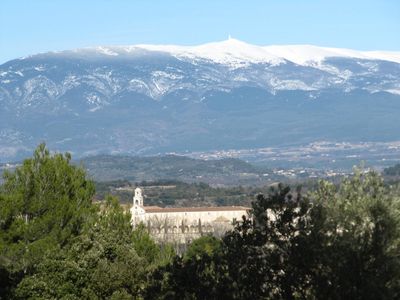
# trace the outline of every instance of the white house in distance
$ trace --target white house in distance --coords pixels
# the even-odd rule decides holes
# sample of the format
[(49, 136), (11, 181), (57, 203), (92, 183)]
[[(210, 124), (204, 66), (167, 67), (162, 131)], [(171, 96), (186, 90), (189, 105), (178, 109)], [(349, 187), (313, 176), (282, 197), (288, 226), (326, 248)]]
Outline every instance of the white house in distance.
[(217, 236), (221, 236), (228, 230), (233, 228), (233, 222), (242, 220), (242, 216), (247, 216), (250, 208), (241, 206), (202, 207), (163, 208), (156, 206), (144, 206), (143, 196), (141, 187), (134, 190), (133, 205), (130, 210), (132, 217), (132, 225), (135, 227), (141, 223), (148, 228), (149, 232), (156, 240), (181, 243), (186, 243), (191, 240), (206, 234), (212, 234)]

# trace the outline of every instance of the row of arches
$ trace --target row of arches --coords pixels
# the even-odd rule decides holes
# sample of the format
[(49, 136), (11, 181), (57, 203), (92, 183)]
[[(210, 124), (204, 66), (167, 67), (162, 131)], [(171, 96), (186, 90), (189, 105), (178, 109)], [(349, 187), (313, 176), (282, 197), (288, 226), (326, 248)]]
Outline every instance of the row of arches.
[(210, 233), (214, 232), (214, 228), (211, 224), (201, 225), (203, 224), (189, 225), (180, 226), (174, 225), (173, 226), (165, 225), (155, 226), (150, 224), (148, 227), (149, 233), (157, 234), (166, 233), (180, 234), (185, 233)]

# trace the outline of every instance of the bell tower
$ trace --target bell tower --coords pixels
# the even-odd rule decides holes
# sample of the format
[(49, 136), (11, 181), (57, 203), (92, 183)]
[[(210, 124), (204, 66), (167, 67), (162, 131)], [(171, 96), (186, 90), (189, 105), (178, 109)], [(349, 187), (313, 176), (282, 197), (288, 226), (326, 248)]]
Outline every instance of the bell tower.
[(143, 206), (143, 199), (141, 187), (140, 189), (139, 187), (135, 189), (135, 191), (133, 199), (133, 206)]
[(130, 210), (131, 214), (131, 223), (134, 228), (135, 228), (138, 223), (142, 222), (145, 215), (145, 211), (143, 207), (143, 200), (142, 189), (138, 187), (134, 190), (133, 205)]

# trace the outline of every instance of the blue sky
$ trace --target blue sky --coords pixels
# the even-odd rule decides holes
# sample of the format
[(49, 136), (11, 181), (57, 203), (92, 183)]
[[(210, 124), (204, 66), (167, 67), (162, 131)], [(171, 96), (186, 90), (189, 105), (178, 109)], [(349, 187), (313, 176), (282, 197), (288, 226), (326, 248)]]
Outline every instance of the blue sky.
[(400, 0), (346, 0), (283, 0), (263, 1), (208, 0), (190, 1), (146, 0), (140, 1), (126, 0), (0, 0), (0, 63), (18, 57), (40, 52), (69, 49), (97, 45), (118, 45), (144, 43), (192, 45), (227, 39), (228, 35), (246, 42), (260, 45), (279, 44), (312, 44), (322, 46), (343, 47), (361, 50), (389, 50), (400, 51)]

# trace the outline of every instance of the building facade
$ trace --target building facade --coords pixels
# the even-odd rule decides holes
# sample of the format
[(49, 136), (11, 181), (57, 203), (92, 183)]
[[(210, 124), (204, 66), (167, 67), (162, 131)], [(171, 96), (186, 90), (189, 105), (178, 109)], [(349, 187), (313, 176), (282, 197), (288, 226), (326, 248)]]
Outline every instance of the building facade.
[(130, 210), (132, 217), (132, 225), (135, 227), (142, 223), (146, 227), (153, 238), (160, 242), (168, 242), (185, 244), (196, 238), (206, 234), (211, 234), (217, 236), (221, 236), (228, 230), (232, 229), (234, 222), (242, 220), (242, 217), (248, 215), (249, 208), (241, 206), (203, 207), (162, 208), (157, 206), (145, 206), (143, 200), (142, 189), (136, 188), (134, 192), (133, 204)]

